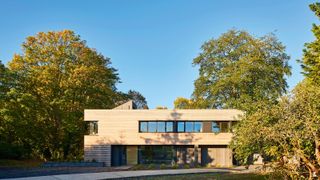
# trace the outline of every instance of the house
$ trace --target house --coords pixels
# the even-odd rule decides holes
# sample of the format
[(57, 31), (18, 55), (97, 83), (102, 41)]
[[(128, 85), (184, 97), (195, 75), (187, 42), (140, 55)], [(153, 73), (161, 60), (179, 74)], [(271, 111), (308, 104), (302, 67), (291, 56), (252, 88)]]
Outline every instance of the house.
[(113, 109), (86, 109), (84, 112), (84, 119), (88, 126), (88, 133), (84, 137), (84, 155), (85, 161), (93, 161), (104, 162), (106, 166), (115, 166), (141, 164), (158, 163), (172, 164), (197, 163), (203, 165), (208, 165), (224, 167), (232, 166), (233, 158), (232, 151), (228, 146), (232, 138), (231, 127), (238, 121), (243, 112), (238, 110), (230, 109), (210, 109), (162, 110), (134, 109), (134, 103), (130, 101)]

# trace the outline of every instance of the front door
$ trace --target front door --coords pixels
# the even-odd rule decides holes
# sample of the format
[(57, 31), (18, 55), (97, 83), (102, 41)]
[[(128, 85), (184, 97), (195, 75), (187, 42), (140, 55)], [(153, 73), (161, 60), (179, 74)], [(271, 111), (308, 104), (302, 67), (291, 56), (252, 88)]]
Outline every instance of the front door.
[(120, 145), (112, 145), (111, 150), (112, 148), (111, 153), (112, 160), (111, 163), (112, 166), (119, 166), (126, 165), (126, 146)]

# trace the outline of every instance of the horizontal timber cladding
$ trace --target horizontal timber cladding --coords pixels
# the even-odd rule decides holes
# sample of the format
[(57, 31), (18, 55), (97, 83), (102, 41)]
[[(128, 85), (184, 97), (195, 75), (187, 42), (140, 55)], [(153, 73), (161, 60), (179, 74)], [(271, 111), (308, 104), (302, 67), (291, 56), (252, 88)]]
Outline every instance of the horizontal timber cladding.
[(201, 150), (201, 161), (202, 165), (208, 165), (216, 167), (231, 167), (232, 165), (233, 158), (232, 155), (232, 150), (226, 146), (199, 146)]
[(84, 160), (87, 161), (91, 161), (104, 162), (105, 166), (111, 166), (111, 145), (105, 144), (94, 144), (88, 145), (90, 144), (85, 144), (84, 149)]
[[(93, 136), (85, 136), (85, 145), (103, 144), (126, 145), (193, 145), (197, 144), (206, 145), (228, 145), (231, 140), (232, 133), (215, 133), (202, 131), (202, 133), (139, 133), (139, 121), (191, 121), (234, 121), (238, 121), (240, 116), (243, 114), (240, 110), (229, 110), (85, 110), (85, 121), (98, 121), (98, 134)], [(212, 128), (208, 125), (204, 125), (203, 128)]]

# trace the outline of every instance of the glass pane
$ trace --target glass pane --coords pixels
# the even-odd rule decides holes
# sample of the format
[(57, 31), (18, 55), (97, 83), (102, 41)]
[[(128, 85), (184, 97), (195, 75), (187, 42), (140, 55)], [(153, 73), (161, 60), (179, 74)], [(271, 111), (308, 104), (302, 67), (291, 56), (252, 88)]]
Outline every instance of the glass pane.
[(87, 121), (86, 123), (86, 127), (87, 133), (85, 134), (90, 135), (94, 135), (98, 134), (98, 122), (96, 121)]
[(212, 122), (212, 132), (217, 133), (219, 133), (220, 132), (220, 128), (218, 122)]
[(193, 122), (186, 122), (186, 127), (185, 132), (193, 132)]
[(147, 132), (148, 131), (147, 126), (148, 128), (148, 123), (146, 122), (140, 122), (140, 132)]
[(165, 132), (165, 122), (157, 122), (157, 132)]
[(157, 124), (157, 122), (148, 122), (148, 132), (156, 132)]
[(194, 132), (202, 132), (202, 122), (194, 122)]
[(173, 122), (166, 122), (166, 132), (173, 132)]
[(184, 132), (185, 131), (184, 124), (185, 126), (185, 122), (178, 122), (178, 130), (176, 131), (180, 132)]
[(229, 122), (220, 122), (221, 133), (222, 132), (228, 132), (229, 130), (229, 124), (228, 126)]

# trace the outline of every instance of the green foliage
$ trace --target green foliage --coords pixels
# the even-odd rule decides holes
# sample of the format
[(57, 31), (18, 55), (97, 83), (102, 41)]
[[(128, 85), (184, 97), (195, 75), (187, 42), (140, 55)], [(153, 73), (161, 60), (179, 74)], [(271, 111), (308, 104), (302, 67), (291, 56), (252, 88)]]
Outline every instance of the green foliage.
[(195, 106), (193, 101), (189, 99), (181, 97), (178, 97), (174, 102), (174, 108), (177, 109), (194, 109), (194, 105)]
[(168, 167), (164, 164), (160, 164), (160, 169), (166, 169)]
[[(303, 74), (309, 79), (319, 84), (320, 82), (320, 52), (319, 48), (320, 44), (320, 26), (315, 24), (313, 24), (313, 26), (312, 31), (315, 37), (315, 39), (313, 42), (305, 44), (305, 48), (303, 51), (303, 57), (301, 61), (299, 62), (302, 62), (302, 67), (304, 71)], [(320, 18), (320, 3), (315, 3), (310, 5), (310, 9), (314, 12), (317, 17)]]
[[(236, 128), (235, 132), (235, 136), (232, 142), (232, 146), (235, 150), (236, 158), (246, 162), (252, 153), (259, 153), (266, 158), (274, 162), (278, 162), (277, 168), (281, 168), (293, 179), (298, 177), (306, 171), (309, 171), (310, 175), (314, 172), (319, 175), (320, 154), (319, 150), (320, 146), (320, 87), (306, 80), (296, 87), (290, 95), (283, 97), (279, 103), (271, 106), (262, 108), (254, 113), (246, 115)], [(300, 167), (298, 164), (301, 160)]]
[(127, 94), (129, 99), (133, 100), (134, 104), (138, 107), (135, 108), (140, 109), (148, 109), (148, 107), (146, 99), (142, 94), (137, 91), (131, 90), (129, 90)]
[[(28, 37), (22, 46), (22, 54), (15, 54), (9, 65), (10, 74), (14, 75), (14, 84), (11, 84), (7, 91), (1, 90), (1, 94), (5, 94), (5, 101), (2, 101), (1, 112), (0, 118), (3, 118), (1, 122), (0, 136), (4, 136), (7, 143), (18, 145), (32, 151), (33, 156), (46, 160), (67, 159), (73, 160), (82, 156), (84, 128), (83, 117), (83, 110), (87, 108), (113, 108), (115, 104), (119, 99), (123, 98), (121, 94), (116, 91), (116, 85), (119, 81), (118, 75), (115, 69), (110, 66), (110, 59), (105, 57), (87, 46), (85, 42), (77, 35), (73, 32), (68, 30), (56, 32), (39, 33), (35, 36)], [(0, 66), (1, 70), (0, 82), (3, 78), (3, 66)]]
[(202, 51), (199, 56), (194, 59), (193, 64), (199, 67), (199, 78), (194, 82), (195, 88), (193, 95), (193, 99), (197, 108), (235, 108), (243, 110), (249, 110), (255, 107), (257, 102), (273, 103), (281, 95), (286, 91), (287, 85), (284, 77), (291, 74), (288, 63), (289, 57), (285, 52), (285, 47), (279, 42), (275, 36), (271, 34), (259, 38), (255, 38), (246, 31), (230, 30), (218, 38), (209, 40), (202, 45)]

